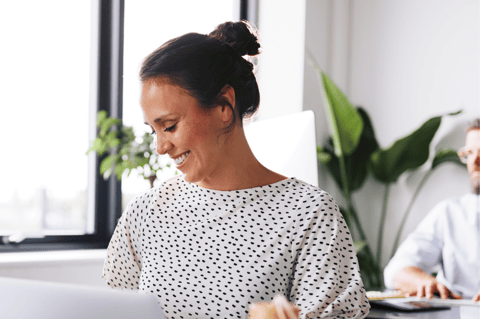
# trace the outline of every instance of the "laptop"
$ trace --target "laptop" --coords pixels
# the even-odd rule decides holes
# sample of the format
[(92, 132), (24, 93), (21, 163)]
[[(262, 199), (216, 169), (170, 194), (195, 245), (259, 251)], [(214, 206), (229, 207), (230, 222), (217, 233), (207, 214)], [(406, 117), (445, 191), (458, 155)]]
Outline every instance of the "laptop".
[(97, 288), (88, 286), (9, 278), (0, 277), (0, 318), (5, 319), (78, 319), (82, 318), (123, 319), (131, 318), (142, 319), (152, 318), (165, 319), (160, 305), (154, 296), (132, 291), (121, 291), (108, 288)]

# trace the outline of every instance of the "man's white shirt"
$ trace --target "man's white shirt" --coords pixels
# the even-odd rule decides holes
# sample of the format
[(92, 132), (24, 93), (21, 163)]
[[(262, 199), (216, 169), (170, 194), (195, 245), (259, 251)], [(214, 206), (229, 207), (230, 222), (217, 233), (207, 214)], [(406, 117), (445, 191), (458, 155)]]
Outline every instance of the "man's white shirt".
[(436, 267), (441, 266), (436, 279), (453, 292), (461, 294), (465, 298), (473, 298), (480, 290), (480, 196), (469, 193), (460, 197), (445, 200), (436, 205), (401, 245), (392, 259), (384, 270), (385, 286), (393, 290), (393, 279), (396, 273), (401, 269), (408, 266), (417, 266), (427, 273), (431, 273)]

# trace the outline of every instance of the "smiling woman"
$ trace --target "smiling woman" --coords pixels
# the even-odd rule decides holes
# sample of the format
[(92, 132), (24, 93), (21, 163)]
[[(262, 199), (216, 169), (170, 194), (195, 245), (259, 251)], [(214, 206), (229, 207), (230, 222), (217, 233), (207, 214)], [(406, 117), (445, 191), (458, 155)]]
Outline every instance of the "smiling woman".
[(334, 200), (326, 192), (294, 177), (283, 176), (263, 166), (254, 156), (245, 137), (243, 121), (255, 114), (259, 106), (260, 96), (252, 64), (246, 56), (258, 55), (260, 47), (256, 32), (247, 22), (225, 22), (208, 34), (189, 33), (166, 42), (144, 60), (140, 72), (142, 84), (141, 103), (145, 123), (152, 128), (158, 153), (169, 155), (183, 174), (166, 180), (147, 192), (132, 199), (122, 216), (109, 245), (103, 276), (110, 286), (138, 290), (156, 295), (168, 318), (245, 318), (251, 305), (257, 310), (277, 295), (285, 296), (290, 302), (283, 302), (289, 318), (297, 318), (296, 306), (301, 318), (332, 316), (363, 318), (368, 312), (369, 306), (358, 270), (358, 264), (350, 234)]
[[(145, 59), (140, 72), (140, 77), (143, 83), (141, 102), (146, 121), (151, 126), (157, 137), (156, 143), (159, 154), (167, 154), (175, 160), (188, 153), (188, 158), (176, 167), (185, 174), (185, 180), (206, 188), (221, 190), (233, 190), (259, 186), (280, 181), (287, 178), (265, 168), (256, 160), (246, 141), (242, 122), (257, 112), (260, 100), (259, 90), (253, 70), (253, 64), (241, 57), (245, 55), (254, 56), (258, 54), (260, 48), (255, 31), (246, 23), (236, 23), (228, 22), (219, 26), (209, 35), (190, 33), (167, 42), (156, 50)], [(163, 118), (166, 114), (176, 114), (175, 117)]]

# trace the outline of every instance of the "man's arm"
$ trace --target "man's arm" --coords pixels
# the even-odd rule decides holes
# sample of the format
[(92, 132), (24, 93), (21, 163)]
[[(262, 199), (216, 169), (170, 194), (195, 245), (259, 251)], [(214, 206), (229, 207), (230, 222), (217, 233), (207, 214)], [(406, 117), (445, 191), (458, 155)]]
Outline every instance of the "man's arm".
[(405, 240), (400, 246), (384, 270), (385, 286), (390, 289), (398, 289), (411, 295), (418, 295), (420, 297), (431, 295), (436, 292), (443, 296), (439, 289), (444, 290), (436, 287), (437, 282), (434, 277), (427, 274), (433, 270), (438, 265), (442, 263), (443, 231), (443, 216), (447, 208), (445, 201), (436, 205), (427, 215), (417, 227)]
[[(442, 299), (462, 299), (462, 297), (452, 292), (446, 287), (440, 283), (432, 276), (424, 272), (421, 268), (414, 266), (407, 266), (398, 271), (395, 275), (393, 280), (394, 288), (402, 291), (408, 295), (406, 296), (412, 296), (432, 298), (435, 293), (438, 293)], [(480, 292), (478, 296), (480, 300)]]

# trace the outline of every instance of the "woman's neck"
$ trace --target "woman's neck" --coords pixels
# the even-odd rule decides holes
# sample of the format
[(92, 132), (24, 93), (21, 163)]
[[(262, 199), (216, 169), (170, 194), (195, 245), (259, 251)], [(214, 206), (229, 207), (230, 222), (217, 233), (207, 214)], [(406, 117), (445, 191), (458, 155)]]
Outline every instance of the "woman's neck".
[(219, 164), (215, 173), (199, 182), (194, 183), (204, 188), (226, 191), (231, 190), (245, 189), (262, 186), (274, 183), (288, 178), (272, 171), (262, 165), (256, 158), (247, 141), (242, 127), (235, 127), (235, 129), (226, 136), (220, 148), (222, 155), (222, 160)]

